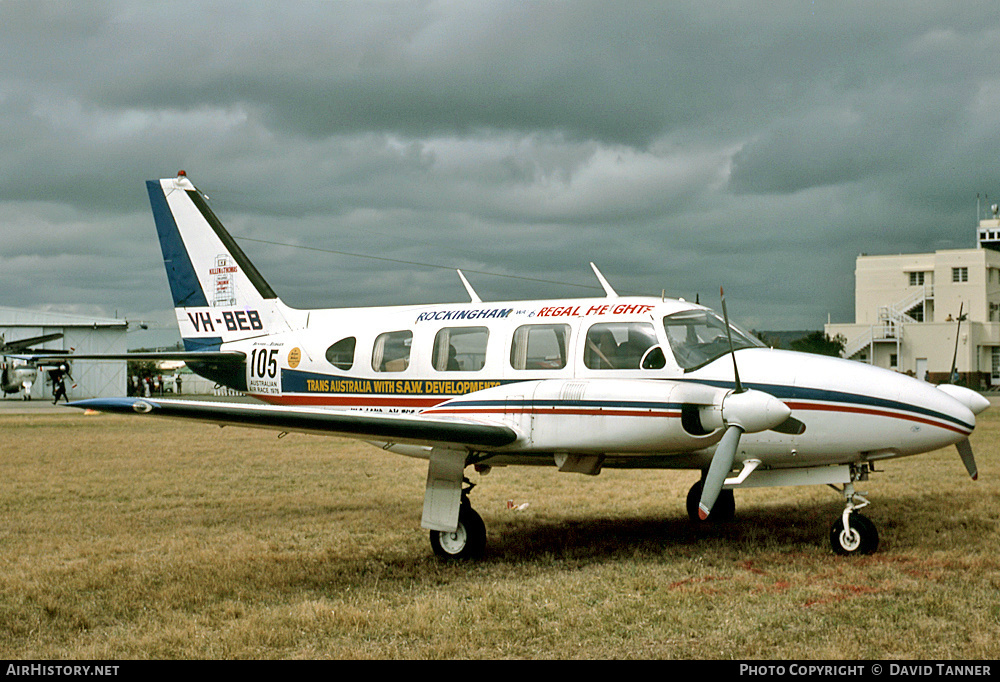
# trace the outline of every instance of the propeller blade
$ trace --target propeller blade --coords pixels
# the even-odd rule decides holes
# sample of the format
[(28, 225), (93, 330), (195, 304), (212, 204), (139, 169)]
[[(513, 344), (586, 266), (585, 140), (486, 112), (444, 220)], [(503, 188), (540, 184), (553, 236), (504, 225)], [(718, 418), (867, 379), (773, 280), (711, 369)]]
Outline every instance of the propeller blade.
[(743, 430), (740, 426), (735, 424), (728, 427), (718, 444), (709, 469), (703, 484), (698, 514), (701, 520), (707, 519), (724, 485), (725, 480), (732, 468)]
[(740, 381), (734, 348), (732, 338), (725, 300), (724, 292), (721, 286), (720, 291), (721, 303), (728, 340), (729, 345), (734, 367), (735, 392), (740, 393), (745, 392)]
[(967, 438), (956, 444), (962, 461), (970, 476), (974, 480), (978, 480), (978, 471), (969, 439)]
[[(732, 337), (723, 287), (720, 286), (720, 294), (722, 310), (727, 333), (727, 337), (734, 367), (734, 379), (735, 387), (734, 394), (741, 394), (749, 391), (742, 384), (739, 376), (738, 369)], [(772, 427), (772, 430), (782, 433), (797, 435), (804, 433), (805, 429), (805, 424), (798, 420), (791, 417), (789, 411), (786, 415), (788, 418)]]

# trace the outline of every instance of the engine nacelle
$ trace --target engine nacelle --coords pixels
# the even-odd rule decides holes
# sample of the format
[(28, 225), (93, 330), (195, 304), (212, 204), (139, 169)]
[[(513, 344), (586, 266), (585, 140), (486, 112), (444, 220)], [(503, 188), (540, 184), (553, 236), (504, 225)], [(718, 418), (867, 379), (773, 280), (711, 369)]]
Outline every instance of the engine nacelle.
[(514, 428), (522, 436), (505, 450), (527, 452), (555, 452), (588, 454), (689, 452), (714, 445), (722, 436), (721, 410), (728, 390), (670, 380), (586, 379), (553, 379), (512, 383), (464, 395), (427, 410), (427, 414), (460, 416), (497, 422)]

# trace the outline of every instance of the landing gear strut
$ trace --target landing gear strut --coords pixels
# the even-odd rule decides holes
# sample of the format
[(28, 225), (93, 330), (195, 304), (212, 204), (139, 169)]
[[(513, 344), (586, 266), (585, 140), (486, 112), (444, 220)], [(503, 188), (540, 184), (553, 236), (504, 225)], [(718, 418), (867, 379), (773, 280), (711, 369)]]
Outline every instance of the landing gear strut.
[(430, 530), (430, 542), (435, 555), (445, 559), (473, 559), (481, 557), (485, 551), (486, 541), (486, 534), (485, 525), (480, 516), (472, 507), (468, 498), (469, 493), (475, 485), (464, 478), (467, 487), (463, 489), (457, 529), (453, 532)]
[(830, 532), (830, 542), (834, 552), (843, 556), (872, 554), (877, 550), (879, 543), (879, 535), (873, 522), (865, 516), (856, 512), (870, 503), (863, 495), (856, 492), (853, 484), (855, 480), (867, 480), (867, 468), (859, 469), (852, 466), (851, 473), (852, 481), (845, 484), (841, 491), (845, 499), (845, 508), (840, 518), (833, 525)]

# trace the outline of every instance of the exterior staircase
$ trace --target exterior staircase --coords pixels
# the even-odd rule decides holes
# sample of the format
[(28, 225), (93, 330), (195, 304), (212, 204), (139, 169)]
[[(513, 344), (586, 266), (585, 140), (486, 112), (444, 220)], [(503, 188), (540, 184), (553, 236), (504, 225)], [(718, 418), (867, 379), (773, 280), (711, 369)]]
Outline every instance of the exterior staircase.
[[(877, 341), (898, 341), (901, 337), (904, 324), (918, 323), (923, 321), (923, 310), (925, 302), (933, 299), (933, 285), (925, 285), (919, 287), (902, 299), (892, 304), (879, 307), (878, 321), (868, 331), (853, 339), (849, 340), (845, 346), (843, 354), (843, 358), (853, 358)], [(915, 313), (920, 308), (919, 317), (915, 317), (910, 313)], [(873, 353), (868, 358), (869, 363), (873, 361)]]

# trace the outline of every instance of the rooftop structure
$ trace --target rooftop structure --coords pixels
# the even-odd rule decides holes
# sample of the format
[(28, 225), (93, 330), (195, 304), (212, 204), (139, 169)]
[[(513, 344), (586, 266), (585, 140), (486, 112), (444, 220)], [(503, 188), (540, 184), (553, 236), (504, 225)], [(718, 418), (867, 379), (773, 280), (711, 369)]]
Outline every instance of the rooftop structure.
[(855, 322), (851, 324), (828, 324), (825, 331), (829, 336), (842, 335), (846, 340), (844, 356), (913, 375), (937, 383), (951, 381), (950, 373), (954, 361), (961, 382), (977, 390), (1000, 385), (1000, 223), (998, 207), (993, 206), (993, 218), (979, 220), (976, 248), (941, 250), (931, 253), (888, 255), (860, 255), (856, 260)]

